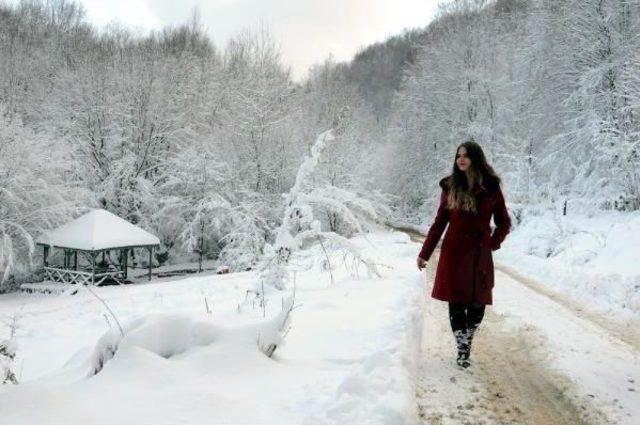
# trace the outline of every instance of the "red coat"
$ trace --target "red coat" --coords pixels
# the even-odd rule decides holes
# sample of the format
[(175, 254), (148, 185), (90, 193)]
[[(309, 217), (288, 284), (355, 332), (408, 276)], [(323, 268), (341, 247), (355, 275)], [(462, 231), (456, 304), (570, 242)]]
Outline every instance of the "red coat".
[[(476, 198), (478, 210), (477, 214), (461, 210), (450, 210), (446, 208), (448, 189), (445, 178), (439, 182), (442, 189), (439, 208), (422, 247), (419, 257), (428, 261), (448, 223), (448, 228), (442, 244), (432, 293), (432, 297), (443, 301), (463, 303), (477, 302), (484, 304), (492, 304), (492, 289), (494, 285), (494, 270), (492, 256), (492, 251), (497, 250), (510, 230), (511, 222), (500, 187), (496, 184), (483, 186), (476, 186), (473, 191)], [(495, 230), (491, 233), (490, 223), (492, 215), (496, 226)]]

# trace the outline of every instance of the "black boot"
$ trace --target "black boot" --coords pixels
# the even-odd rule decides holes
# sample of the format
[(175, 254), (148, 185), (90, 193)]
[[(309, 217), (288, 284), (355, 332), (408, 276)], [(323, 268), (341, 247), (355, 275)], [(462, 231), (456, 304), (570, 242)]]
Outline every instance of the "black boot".
[(466, 334), (467, 338), (467, 342), (469, 350), (469, 356), (471, 349), (473, 340), (476, 332), (484, 316), (485, 306), (481, 304), (473, 303), (467, 308), (467, 329)]
[(477, 332), (478, 326), (479, 325), (474, 325), (476, 326), (469, 326), (469, 328), (467, 330), (467, 338), (470, 351), (471, 349), (472, 343), (476, 330)]
[(458, 330), (453, 332), (456, 340), (456, 344), (458, 351), (456, 362), (459, 367), (465, 368), (469, 367), (471, 364), (469, 360), (470, 354), (470, 347), (467, 332), (460, 330)]

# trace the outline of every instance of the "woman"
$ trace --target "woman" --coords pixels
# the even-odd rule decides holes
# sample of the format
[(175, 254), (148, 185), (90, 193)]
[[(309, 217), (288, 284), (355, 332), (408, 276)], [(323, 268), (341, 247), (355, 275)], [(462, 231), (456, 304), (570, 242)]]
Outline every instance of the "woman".
[[(484, 314), (485, 306), (492, 303), (492, 289), (494, 285), (494, 273), (492, 252), (498, 249), (510, 230), (511, 222), (500, 187), (500, 179), (493, 169), (487, 162), (481, 147), (471, 139), (457, 148), (452, 174), (440, 180), (441, 193), (439, 207), (417, 259), (418, 268), (422, 270), (431, 256), (445, 228), (449, 224), (443, 240), (432, 293), (432, 297), (449, 303), (449, 316), (458, 351), (457, 364), (463, 368), (470, 367), (471, 342)], [(497, 226), (491, 234), (490, 223), (492, 215)]]

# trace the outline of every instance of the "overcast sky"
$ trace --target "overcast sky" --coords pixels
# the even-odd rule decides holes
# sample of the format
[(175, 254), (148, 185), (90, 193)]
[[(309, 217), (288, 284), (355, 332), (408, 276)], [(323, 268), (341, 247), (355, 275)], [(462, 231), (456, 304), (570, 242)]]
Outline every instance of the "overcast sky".
[(143, 31), (160, 28), (167, 25), (177, 25), (187, 21), (196, 7), (203, 25), (218, 47), (223, 47), (227, 39), (244, 28), (256, 27), (261, 20), (267, 23), (281, 48), (283, 61), (292, 67), (294, 78), (298, 80), (305, 77), (310, 64), (322, 62), (331, 52), (338, 61), (349, 60), (359, 48), (399, 33), (405, 28), (426, 27), (434, 14), (438, 0), (180, 0), (80, 0), (86, 10), (89, 21), (99, 27), (116, 20), (128, 27), (137, 28)]

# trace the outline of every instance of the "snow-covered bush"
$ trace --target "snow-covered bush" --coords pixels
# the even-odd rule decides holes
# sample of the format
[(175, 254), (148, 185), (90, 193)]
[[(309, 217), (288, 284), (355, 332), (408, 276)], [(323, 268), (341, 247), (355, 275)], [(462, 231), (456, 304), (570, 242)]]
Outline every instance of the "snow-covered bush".
[(233, 197), (234, 206), (227, 213), (225, 234), (219, 241), (221, 248), (219, 256), (220, 262), (229, 266), (235, 270), (246, 270), (252, 267), (262, 254), (266, 241), (272, 235), (271, 224), (274, 207), (269, 207), (263, 196), (254, 193), (242, 197), (243, 191)]
[(119, 345), (123, 338), (122, 333), (116, 329), (111, 329), (99, 339), (94, 349), (93, 354), (90, 360), (91, 362), (88, 373), (88, 376), (95, 375), (101, 371), (106, 363), (113, 358), (117, 351)]
[(12, 364), (15, 358), (17, 349), (15, 338), (18, 327), (18, 316), (14, 314), (5, 324), (6, 324), (9, 330), (9, 335), (8, 339), (0, 340), (0, 385), (11, 383), (16, 384), (18, 383), (18, 379), (12, 369)]
[(23, 125), (19, 117), (9, 112), (4, 104), (0, 103), (0, 293), (11, 275), (28, 273), (35, 250), (34, 240), (39, 232), (59, 224), (69, 217), (75, 206), (74, 194), (62, 180), (62, 169), (57, 157), (57, 152), (44, 136), (35, 133)]
[(13, 372), (11, 368), (11, 364), (14, 358), (16, 353), (14, 344), (10, 340), (0, 341), (0, 384), (6, 384), (10, 383), (17, 384), (18, 382), (14, 372)]
[(367, 230), (370, 226), (382, 224), (391, 215), (391, 211), (387, 205), (389, 198), (378, 191), (367, 193), (357, 187), (350, 190), (330, 185), (314, 188), (308, 193), (300, 196), (304, 201), (319, 213), (320, 217), (325, 216), (327, 229), (343, 236), (349, 237)]
[(97, 342), (92, 355), (85, 366), (89, 377), (101, 372), (107, 363), (117, 355), (141, 349), (166, 359), (185, 353), (197, 348), (212, 346), (218, 346), (220, 351), (258, 350), (268, 357), (272, 356), (276, 349), (284, 343), (284, 339), (289, 330), (294, 298), (290, 297), (283, 302), (282, 310), (274, 317), (258, 323), (233, 327), (223, 327), (204, 319), (200, 316), (154, 314), (140, 317), (125, 324), (121, 334), (116, 328), (106, 332)]
[(295, 183), (285, 196), (285, 208), (282, 223), (278, 230), (274, 248), (270, 253), (270, 258), (266, 259), (263, 271), (263, 278), (266, 283), (278, 289), (285, 289), (288, 285), (288, 273), (286, 268), (292, 254), (301, 248), (306, 242), (327, 239), (341, 245), (352, 253), (354, 257), (363, 262), (371, 274), (379, 275), (375, 264), (366, 258), (345, 238), (333, 232), (323, 232), (319, 221), (314, 218), (312, 204), (316, 203), (328, 207), (339, 215), (357, 231), (363, 231), (354, 211), (354, 205), (360, 213), (364, 211), (369, 218), (377, 218), (376, 210), (370, 203), (359, 199), (346, 191), (333, 188), (330, 192), (339, 193), (345, 200), (330, 198), (329, 188), (314, 191), (310, 177), (314, 171), (327, 144), (335, 139), (334, 130), (328, 130), (319, 135), (311, 150), (311, 155), (304, 160), (297, 172)]
[(257, 336), (257, 343), (260, 350), (270, 358), (277, 348), (283, 345), (286, 336), (290, 329), (291, 323), (291, 313), (294, 307), (295, 295), (295, 291), (294, 294), (286, 300), (283, 300), (282, 309), (278, 315), (270, 320), (258, 325)]
[(214, 159), (203, 145), (202, 149), (188, 148), (177, 154), (170, 160), (172, 173), (160, 187), (161, 207), (153, 218), (166, 245), (173, 245), (176, 241), (185, 253), (197, 255), (201, 267), (203, 259), (218, 259), (235, 270), (243, 270), (250, 267), (262, 250), (268, 229), (264, 218), (268, 211), (264, 196), (246, 188), (240, 183), (234, 182), (228, 164)]

